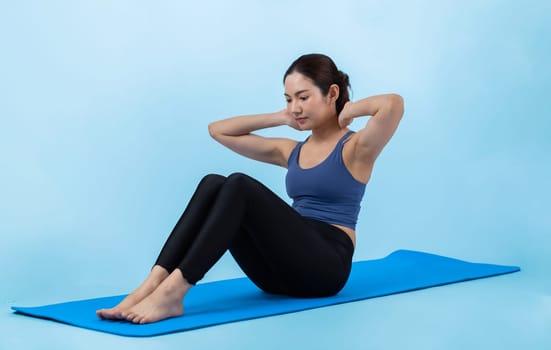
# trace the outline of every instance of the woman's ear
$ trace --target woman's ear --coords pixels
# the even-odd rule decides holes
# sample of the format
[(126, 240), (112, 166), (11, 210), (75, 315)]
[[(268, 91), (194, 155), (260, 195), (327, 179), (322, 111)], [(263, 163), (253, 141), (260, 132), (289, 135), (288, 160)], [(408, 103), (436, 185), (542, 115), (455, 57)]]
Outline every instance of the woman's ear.
[(336, 102), (339, 96), (340, 92), (339, 86), (337, 84), (333, 84), (329, 87), (328, 96), (330, 102)]

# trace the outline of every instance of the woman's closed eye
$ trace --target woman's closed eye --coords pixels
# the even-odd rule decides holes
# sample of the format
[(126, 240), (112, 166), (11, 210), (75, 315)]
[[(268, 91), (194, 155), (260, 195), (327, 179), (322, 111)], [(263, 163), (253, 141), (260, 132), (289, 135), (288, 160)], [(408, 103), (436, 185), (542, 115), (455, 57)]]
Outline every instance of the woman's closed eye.
[[(309, 97), (310, 96), (301, 96), (298, 98), (302, 101), (306, 101)], [(292, 101), (292, 99), (287, 98), (286, 101), (287, 103), (291, 103)]]

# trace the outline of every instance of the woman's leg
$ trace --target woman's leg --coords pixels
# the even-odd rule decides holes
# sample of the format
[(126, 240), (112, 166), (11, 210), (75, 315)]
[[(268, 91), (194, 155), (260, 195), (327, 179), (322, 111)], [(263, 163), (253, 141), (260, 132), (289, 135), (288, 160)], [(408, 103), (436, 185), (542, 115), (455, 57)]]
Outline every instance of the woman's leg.
[[(304, 296), (318, 296), (334, 294), (345, 284), (350, 268), (350, 262), (342, 257), (330, 241), (320, 235), (317, 228), (264, 186), (248, 176), (241, 174), (234, 174), (224, 182), (199, 232), (180, 263), (168, 278), (148, 297), (143, 300), (128, 312), (127, 319), (136, 323), (148, 323), (181, 314), (178, 310), (183, 298), (191, 286), (201, 279), (226, 251), (231, 248), (235, 256), (257, 255), (262, 258), (255, 260), (264, 271), (259, 273), (255, 266), (240, 259), (255, 283), (262, 285), (268, 291)], [(251, 237), (247, 244), (255, 248), (247, 253), (244, 243), (246, 233)], [(347, 237), (349, 246), (353, 250), (352, 242)], [(343, 232), (334, 228), (338, 234), (347, 235)], [(264, 278), (267, 272), (272, 280)], [(169, 298), (172, 305), (167, 304)]]
[(249, 202), (254, 203), (247, 210), (246, 218), (243, 222), (243, 231), (233, 241), (230, 251), (241, 268), (258, 287), (269, 293), (283, 294), (301, 297), (318, 297), (336, 294), (345, 285), (350, 272), (354, 246), (348, 235), (343, 231), (329, 224), (303, 217), (269, 190), (253, 179), (247, 178), (242, 187), (249, 188), (240, 191), (249, 195)]
[[(346, 233), (329, 224), (313, 220), (306, 219), (310, 226), (294, 236), (288, 244), (294, 248), (290, 249), (272, 244), (271, 238), (266, 235), (257, 235), (253, 230), (237, 237), (230, 249), (232, 255), (245, 274), (261, 289), (268, 293), (281, 294), (299, 297), (318, 297), (334, 295), (340, 291), (347, 281), (351, 267), (354, 245)], [(309, 232), (315, 233), (306, 243), (296, 237)]]
[(220, 189), (226, 178), (222, 176), (212, 174), (204, 177), (199, 184), (187, 207), (176, 224), (164, 245), (159, 255), (155, 264), (146, 280), (134, 291), (115, 307), (108, 309), (102, 309), (97, 311), (98, 317), (106, 319), (121, 319), (126, 318), (126, 314), (129, 309), (151, 294), (170, 274), (181, 260), (193, 242), (195, 236), (199, 231)]
[(219, 175), (211, 174), (204, 177), (199, 184), (187, 207), (181, 216), (164, 245), (154, 265), (162, 266), (171, 274), (185, 256), (192, 245), (203, 226), (218, 196), (220, 190), (222, 186), (226, 181), (226, 177)]
[[(347, 235), (342, 231), (330, 225), (306, 219), (261, 183), (248, 176), (241, 174), (232, 174), (226, 181), (221, 189), (208, 217), (196, 240), (178, 267), (189, 282), (194, 285), (216, 262), (229, 248), (242, 263), (249, 256), (261, 255), (265, 262), (262, 269), (268, 266), (275, 280), (286, 285), (286, 294), (309, 296), (324, 295), (336, 293), (339, 286), (346, 281), (348, 274), (343, 272), (349, 268), (347, 259), (343, 259), (343, 249), (353, 253), (353, 246)], [(249, 249), (242, 249), (243, 241), (250, 239)], [(253, 274), (251, 264), (243, 263), (249, 267), (244, 271)], [(333, 241), (332, 236), (343, 239), (345, 243)]]

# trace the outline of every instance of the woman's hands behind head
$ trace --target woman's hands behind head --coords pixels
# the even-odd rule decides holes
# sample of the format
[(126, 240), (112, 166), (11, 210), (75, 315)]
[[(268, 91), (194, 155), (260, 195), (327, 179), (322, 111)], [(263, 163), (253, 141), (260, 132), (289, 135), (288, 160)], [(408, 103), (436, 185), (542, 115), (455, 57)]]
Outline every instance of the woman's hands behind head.
[(344, 106), (341, 112), (338, 117), (339, 126), (343, 129), (347, 127), (351, 124), (353, 120), (353, 119), (357, 116), (352, 113), (351, 108), (353, 104), (351, 101), (348, 101)]

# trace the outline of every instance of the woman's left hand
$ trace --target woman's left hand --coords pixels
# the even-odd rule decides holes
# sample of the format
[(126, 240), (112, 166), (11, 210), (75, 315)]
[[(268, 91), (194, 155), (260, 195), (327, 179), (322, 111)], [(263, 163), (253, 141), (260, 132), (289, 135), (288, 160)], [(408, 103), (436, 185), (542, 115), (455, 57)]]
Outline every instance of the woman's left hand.
[(349, 102), (346, 102), (341, 112), (338, 117), (338, 122), (340, 127), (343, 129), (350, 125), (355, 117), (351, 111), (353, 103), (351, 101), (347, 101)]

